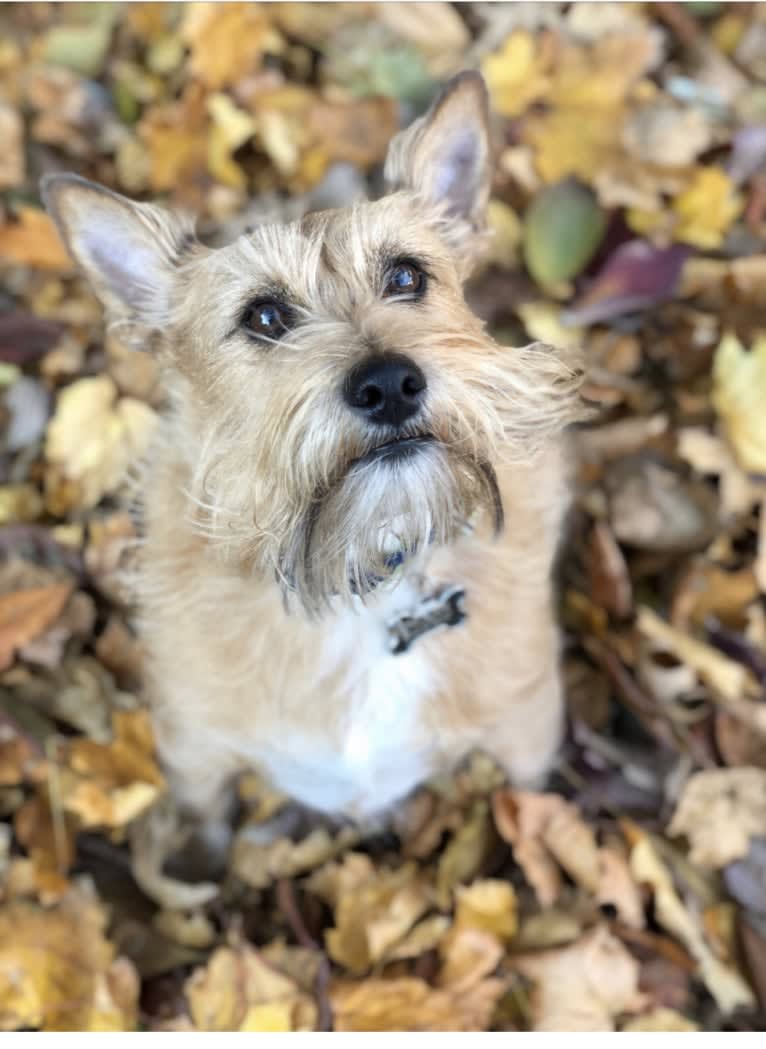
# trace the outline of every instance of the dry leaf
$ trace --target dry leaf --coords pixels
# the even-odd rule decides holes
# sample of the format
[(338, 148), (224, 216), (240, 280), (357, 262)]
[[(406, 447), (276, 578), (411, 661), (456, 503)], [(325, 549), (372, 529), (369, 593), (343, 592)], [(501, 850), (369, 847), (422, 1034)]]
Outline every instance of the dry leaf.
[(67, 581), (42, 587), (36, 587), (0, 595), (0, 671), (11, 665), (15, 651), (41, 635), (60, 615), (73, 590), (73, 585)]
[(212, 89), (219, 89), (238, 80), (248, 73), (257, 70), (264, 52), (279, 53), (284, 47), (279, 31), (272, 27), (268, 6), (239, 2), (222, 4), (212, 3), (197, 3), (187, 8), (181, 38), (191, 48), (190, 71)]
[[(120, 398), (114, 382), (106, 375), (93, 378), (80, 379), (60, 392), (54, 416), (48, 426), (45, 450), (47, 462), (56, 470), (56, 477), (72, 483), (76, 489), (75, 503), (84, 508), (93, 507), (104, 495), (114, 492), (123, 480), (127, 469), (146, 450), (157, 421), (155, 413), (146, 404), (129, 397)], [(55, 483), (49, 477), (49, 485)]]
[(734, 334), (728, 332), (717, 347), (713, 368), (713, 403), (738, 463), (746, 471), (758, 474), (766, 474), (766, 422), (764, 418), (763, 405), (766, 398), (766, 334), (759, 336), (749, 350), (745, 349)]
[(684, 1016), (672, 1009), (666, 1008), (657, 1008), (628, 1021), (621, 1026), (620, 1030), (624, 1032), (691, 1032), (700, 1030), (699, 1025), (691, 1021)]
[(469, 886), (456, 888), (455, 929), (470, 928), (490, 933), (502, 941), (512, 940), (518, 928), (517, 904), (516, 895), (512, 885), (508, 882), (490, 879), (475, 882)]
[(231, 865), (233, 872), (247, 884), (257, 888), (265, 888), (280, 878), (288, 878), (308, 873), (352, 846), (359, 840), (359, 833), (352, 827), (344, 826), (334, 836), (324, 827), (317, 827), (301, 840), (293, 841), (286, 837), (281, 837), (267, 844), (250, 838), (247, 826), (238, 835), (233, 845)]
[(693, 175), (691, 182), (674, 200), (673, 208), (678, 220), (673, 234), (676, 240), (691, 244), (704, 250), (711, 250), (720, 246), (729, 228), (742, 211), (743, 199), (736, 191), (730, 179), (722, 169), (715, 167), (699, 167)]
[(137, 1014), (138, 980), (132, 965), (124, 958), (115, 959), (115, 949), (105, 938), (106, 916), (91, 894), (76, 888), (54, 908), (45, 910), (32, 904), (17, 900), (0, 908), (0, 1029), (8, 1031), (24, 1028), (38, 1028), (44, 1031), (125, 1031), (135, 1029)]
[(68, 767), (62, 781), (63, 803), (65, 810), (78, 817), (84, 826), (123, 827), (154, 804), (164, 787), (164, 781), (155, 761), (152, 731), (148, 713), (142, 710), (114, 712), (113, 717), (113, 740), (106, 744), (78, 738), (67, 744), (64, 751)]
[(442, 961), (442, 966), (438, 975), (438, 984), (458, 994), (468, 991), (495, 970), (503, 957), (503, 945), (494, 934), (475, 928), (467, 927), (455, 927), (442, 941), (439, 948)]
[(752, 837), (766, 835), (766, 770), (753, 767), (739, 767), (726, 769), (710, 769), (695, 773), (687, 780), (668, 829), (670, 835), (687, 835), (691, 845), (690, 860), (706, 867), (720, 868), (747, 855)]
[(336, 982), (331, 989), (331, 1001), (335, 1020), (334, 1029), (340, 1031), (482, 1031), (487, 1029), (496, 1003), (505, 988), (504, 981), (487, 979), (474, 986), (464, 995), (454, 993), (448, 989), (433, 989), (421, 979), (405, 977), (391, 980), (369, 979), (358, 982), (343, 980)]
[(52, 219), (43, 211), (30, 207), (20, 209), (18, 221), (0, 226), (0, 259), (4, 258), (17, 265), (24, 265), (46, 270), (69, 272), (73, 269), (73, 264), (59, 237)]
[(637, 881), (644, 883), (651, 887), (654, 897), (656, 918), (659, 924), (683, 943), (698, 963), (701, 977), (720, 1009), (727, 1013), (739, 1007), (753, 1007), (754, 996), (742, 977), (735, 969), (726, 965), (716, 957), (706, 942), (697, 916), (686, 909), (675, 891), (670, 875), (662, 863), (650, 837), (636, 828), (634, 832), (635, 842), (632, 848), (630, 862), (632, 872)]
[(3, 144), (3, 151), (0, 157), (0, 189), (5, 190), (18, 186), (23, 183), (25, 174), (24, 139), (24, 126), (19, 112), (11, 106), (5, 103), (0, 103), (0, 140)]
[(384, 958), (404, 937), (429, 906), (430, 899), (426, 883), (415, 864), (410, 863), (397, 870), (376, 872), (368, 881), (340, 894), (335, 909), (335, 926), (326, 933), (327, 950), (332, 958), (353, 973), (363, 974), (374, 963)]
[(560, 949), (515, 958), (512, 965), (536, 984), (532, 996), (532, 1011), (534, 1031), (614, 1031), (618, 1017), (627, 1012), (633, 1012), (642, 1008), (645, 1000), (639, 989), (639, 964), (604, 926), (597, 926), (571, 945)]
[(233, 946), (222, 947), (215, 951), (205, 967), (198, 968), (187, 981), (185, 988), (195, 1029), (199, 1031), (309, 1031), (315, 1029), (317, 1018), (316, 1005), (295, 981), (265, 961), (261, 954), (246, 942), (235, 942)]

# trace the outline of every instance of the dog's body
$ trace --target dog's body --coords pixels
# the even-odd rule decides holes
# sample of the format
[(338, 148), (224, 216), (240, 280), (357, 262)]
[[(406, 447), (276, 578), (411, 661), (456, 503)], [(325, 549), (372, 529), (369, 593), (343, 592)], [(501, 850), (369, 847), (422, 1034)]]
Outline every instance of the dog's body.
[[(265, 227), (217, 252), (192, 243), (186, 223), (146, 205), (134, 205), (71, 177), (52, 179), (45, 196), (76, 257), (116, 319), (142, 324), (159, 341), (171, 407), (145, 471), (145, 537), (140, 570), (140, 625), (149, 657), (149, 688), (162, 755), (180, 800), (210, 818), (235, 772), (254, 766), (283, 791), (312, 808), (361, 819), (389, 806), (429, 775), (453, 766), (473, 748), (488, 750), (518, 783), (535, 781), (547, 770), (560, 739), (562, 708), (550, 575), (567, 501), (563, 428), (578, 414), (579, 369), (545, 346), (507, 349), (494, 344), (464, 304), (461, 285), (472, 265), (489, 190), (486, 97), (480, 78), (463, 74), (414, 127), (394, 141), (387, 165), (391, 196), (281, 227)], [(392, 624), (442, 587), (463, 588), (466, 619), (454, 626), (427, 632), (402, 653), (391, 652)]]

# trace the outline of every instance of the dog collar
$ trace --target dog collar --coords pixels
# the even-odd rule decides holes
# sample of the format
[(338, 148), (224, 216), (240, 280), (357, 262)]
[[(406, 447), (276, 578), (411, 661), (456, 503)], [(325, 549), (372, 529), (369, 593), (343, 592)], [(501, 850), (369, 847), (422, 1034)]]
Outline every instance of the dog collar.
[(428, 595), (424, 595), (412, 608), (389, 619), (387, 623), (388, 646), (391, 654), (401, 654), (409, 650), (412, 644), (422, 636), (437, 629), (454, 627), (466, 619), (464, 588), (456, 585), (445, 585)]

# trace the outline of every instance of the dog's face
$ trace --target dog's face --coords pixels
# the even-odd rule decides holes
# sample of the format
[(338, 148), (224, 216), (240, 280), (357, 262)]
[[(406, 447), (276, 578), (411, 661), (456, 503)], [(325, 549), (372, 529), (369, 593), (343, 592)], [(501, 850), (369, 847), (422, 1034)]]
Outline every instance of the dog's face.
[(579, 368), (546, 346), (509, 349), (495, 345), (463, 302), (462, 288), (481, 236), (490, 183), (486, 91), (479, 76), (467, 73), (453, 81), (428, 114), (393, 141), (385, 170), (392, 192), (381, 200), (309, 215), (295, 224), (261, 227), (222, 250), (208, 250), (195, 242), (187, 222), (147, 205), (136, 205), (74, 177), (54, 177), (45, 186), (46, 200), (71, 249), (114, 318), (155, 330), (171, 374), (170, 388), (185, 437), (178, 453), (189, 458), (189, 515), (224, 555), (254, 569), (269, 570), (314, 613), (332, 598), (367, 594), (433, 544), (449, 542), (468, 526), (500, 528), (504, 514), (494, 468), (506, 458), (529, 456), (575, 415)]

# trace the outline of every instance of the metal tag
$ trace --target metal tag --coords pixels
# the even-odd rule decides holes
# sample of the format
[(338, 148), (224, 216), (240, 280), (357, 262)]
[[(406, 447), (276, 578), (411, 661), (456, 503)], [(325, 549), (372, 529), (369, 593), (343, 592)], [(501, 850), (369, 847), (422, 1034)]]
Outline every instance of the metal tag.
[(393, 655), (406, 652), (414, 642), (423, 635), (439, 628), (456, 626), (464, 620), (467, 614), (464, 605), (465, 591), (463, 587), (453, 585), (445, 587), (430, 596), (425, 597), (408, 612), (402, 613), (387, 622), (389, 649)]

